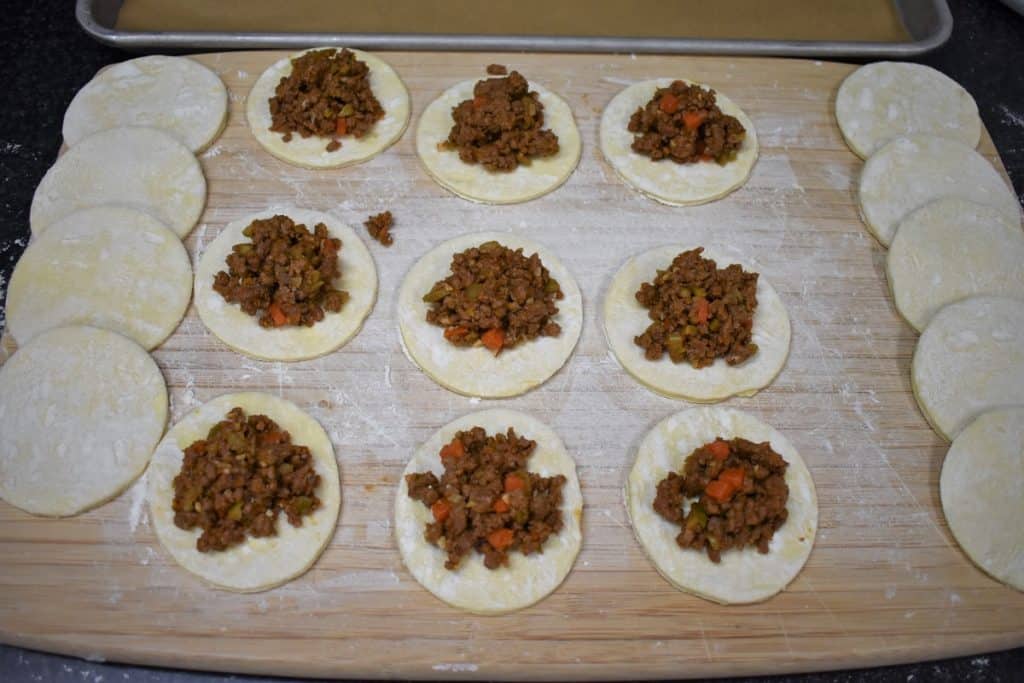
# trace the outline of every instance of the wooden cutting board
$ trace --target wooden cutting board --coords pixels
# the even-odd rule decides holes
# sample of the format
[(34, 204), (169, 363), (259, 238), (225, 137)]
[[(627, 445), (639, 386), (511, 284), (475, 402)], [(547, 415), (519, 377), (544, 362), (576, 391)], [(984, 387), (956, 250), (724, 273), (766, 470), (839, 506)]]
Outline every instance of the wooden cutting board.
[[(946, 446), (927, 426), (910, 394), (909, 367), (916, 336), (894, 311), (884, 276), (884, 251), (860, 225), (854, 197), (860, 162), (843, 144), (832, 114), (835, 90), (852, 66), (811, 61), (590, 55), (385, 54), (412, 90), (413, 125), (397, 145), (369, 163), (337, 171), (307, 171), (280, 163), (257, 147), (243, 119), (244, 96), (262, 70), (282, 55), (251, 52), (197, 56), (221, 75), (231, 92), (231, 115), (225, 134), (201, 158), (209, 183), (208, 209), (186, 243), (193, 260), (229, 221), (277, 203), (330, 211), (353, 226), (386, 207), (397, 216), (393, 248), (371, 244), (380, 277), (380, 299), (361, 333), (341, 351), (318, 360), (290, 364), (259, 362), (236, 354), (207, 332), (192, 308), (176, 333), (154, 353), (171, 389), (172, 421), (220, 393), (257, 388), (294, 400), (322, 423), (332, 438), (342, 472), (343, 504), (336, 536), (317, 564), (303, 578), (263, 594), (242, 595), (211, 589), (177, 566), (157, 542), (148, 518), (143, 482), (100, 509), (65, 521), (35, 518), (0, 503), (0, 638), (8, 643), (88, 657), (178, 667), (299, 675), (442, 678), (595, 679), (733, 675), (877, 665), (1024, 645), (1024, 596), (989, 579), (965, 558), (947, 529), (939, 503), (938, 476)], [(478, 230), (511, 230), (552, 247), (574, 274), (584, 292), (585, 322), (582, 340), (567, 366), (542, 388), (499, 404), (533, 413), (557, 429), (578, 465), (585, 501), (583, 550), (564, 585), (539, 605), (512, 615), (480, 618), (446, 607), (419, 586), (401, 564), (392, 534), (392, 504), (398, 478), (408, 457), (433, 431), (457, 416), (500, 403), (466, 399), (438, 387), (402, 355), (395, 318), (396, 289), (416, 258), (444, 239)], [(808, 565), (786, 591), (761, 605), (724, 607), (676, 591), (656, 573), (635, 542), (623, 505), (622, 485), (640, 439), (658, 420), (690, 405), (656, 396), (633, 381), (611, 357), (600, 329), (599, 304), (611, 276), (627, 256), (664, 243), (720, 245), (754, 263), (779, 291), (793, 320), (792, 355), (779, 378), (757, 397), (727, 402), (761, 417), (790, 437), (813, 471), (820, 503), (820, 531)], [(518, 206), (484, 207), (453, 197), (426, 177), (412, 149), (415, 122), (426, 103), (455, 81), (479, 76), (488, 62), (508, 63), (567, 98), (576, 114), (585, 145), (580, 166), (561, 190)], [(694, 208), (667, 208), (644, 198), (622, 183), (599, 154), (596, 131), (601, 109), (618, 90), (636, 79), (678, 75), (712, 84), (741, 105), (754, 120), (763, 148), (748, 185), (721, 201)], [(980, 151), (1002, 168), (986, 133)]]

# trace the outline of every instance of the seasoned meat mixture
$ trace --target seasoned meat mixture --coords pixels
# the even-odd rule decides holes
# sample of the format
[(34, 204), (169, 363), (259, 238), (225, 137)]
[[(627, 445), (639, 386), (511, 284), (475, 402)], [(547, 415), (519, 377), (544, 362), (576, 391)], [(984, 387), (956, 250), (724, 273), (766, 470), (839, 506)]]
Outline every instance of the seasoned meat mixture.
[(390, 233), (390, 229), (393, 225), (393, 217), (390, 211), (370, 216), (364, 223), (372, 237), (377, 240), (386, 247), (393, 244), (393, 238)]
[(473, 548), (483, 555), (485, 567), (493, 570), (508, 563), (508, 553), (518, 550), (526, 555), (543, 552), (543, 545), (550, 536), (559, 533), (563, 525), (561, 510), (562, 488), (566, 481), (565, 476), (543, 477), (527, 470), (527, 462), (537, 443), (521, 436), (510, 427), (506, 433), (488, 436), (482, 427), (456, 433), (452, 441), (441, 449), (440, 455), (444, 470), (440, 480), (431, 472), (409, 474), (406, 478), (409, 496), (430, 508), (434, 521), (426, 526), (425, 537), (428, 542), (445, 550), (449, 554), (445, 567), (453, 571)]
[[(653, 507), (661, 517), (683, 528), (676, 540), (680, 547), (706, 551), (710, 560), (718, 564), (722, 552), (729, 549), (755, 545), (760, 553), (767, 553), (773, 535), (786, 521), (788, 514), (786, 507), (789, 490), (785, 481), (786, 461), (772, 449), (769, 443), (756, 443), (740, 438), (725, 441), (720, 438), (700, 447), (687, 457), (682, 474), (671, 472), (658, 485)], [(689, 509), (684, 511), (684, 504), (689, 499)]]
[(652, 283), (643, 283), (635, 295), (638, 302), (649, 311), (649, 318), (653, 321), (643, 333), (633, 340), (644, 349), (647, 360), (659, 360), (666, 351), (675, 364), (685, 361), (697, 369), (712, 364), (717, 357), (724, 357), (729, 366), (740, 364), (757, 352), (758, 346), (751, 341), (754, 314), (757, 306), (756, 290), (758, 274), (745, 272), (741, 266), (734, 264), (718, 270), (714, 260), (702, 257), (703, 248), (697, 248), (677, 255), (667, 270), (659, 270)]
[(632, 150), (654, 160), (669, 159), (679, 164), (713, 160), (722, 165), (734, 160), (747, 132), (736, 117), (723, 114), (716, 104), (715, 91), (675, 80), (668, 88), (659, 88), (648, 103), (633, 114), (628, 125), (628, 130), (635, 134)]
[(315, 492), (320, 481), (308, 447), (292, 444), (290, 434), (265, 415), (246, 416), (242, 408), (235, 407), (209, 431), (207, 438), (196, 441), (186, 448), (180, 473), (174, 479), (174, 497), (172, 505), (175, 525), (184, 530), (202, 528), (202, 533), (196, 541), (199, 552), (221, 551), (243, 542), (247, 535), (254, 537), (276, 536), (276, 520), (282, 510), (293, 527), (302, 526), (303, 517), (317, 510), (321, 503)]
[(506, 75), (508, 72), (506, 66), (499, 64), (491, 64), (486, 67), (486, 73), (490, 75)]
[(341, 147), (339, 137), (350, 135), (361, 139), (385, 113), (372, 91), (369, 81), (369, 68), (349, 50), (324, 49), (312, 51), (292, 59), (292, 73), (281, 79), (269, 104), (272, 117), (271, 131), (283, 133), (283, 140), (288, 143), (295, 132), (304, 138), (316, 136), (330, 139), (326, 148), (329, 153)]
[(325, 224), (317, 223), (312, 234), (304, 225), (294, 223), (288, 216), (278, 215), (253, 221), (242, 233), (252, 241), (234, 245), (226, 260), (229, 270), (217, 272), (212, 288), (230, 303), (238, 303), (245, 313), (259, 318), (262, 327), (311, 326), (324, 318), (325, 312), (339, 312), (349, 297), (348, 293), (331, 287), (331, 283), (340, 277), (339, 252), (342, 246), (340, 239), (330, 237)]
[(437, 282), (422, 300), (430, 304), (426, 316), (428, 322), (445, 328), (443, 337), (456, 346), (472, 346), (480, 343), (497, 355), (503, 348), (510, 348), (539, 336), (559, 336), (561, 328), (553, 319), (558, 310), (554, 302), (564, 296), (557, 281), (552, 278), (536, 253), (526, 257), (520, 249), (513, 250), (493, 240), (454, 255), (451, 264), (451, 275)]
[(515, 70), (508, 76), (483, 80), (475, 83), (473, 99), (463, 101), (452, 109), (454, 124), (446, 141), (441, 144), (442, 149), (457, 150), (462, 161), (471, 164), (478, 163), (491, 171), (512, 171), (521, 164), (528, 165), (532, 158), (551, 156), (559, 151), (558, 135), (549, 130), (544, 130), (544, 108), (536, 91), (530, 91), (527, 80)]

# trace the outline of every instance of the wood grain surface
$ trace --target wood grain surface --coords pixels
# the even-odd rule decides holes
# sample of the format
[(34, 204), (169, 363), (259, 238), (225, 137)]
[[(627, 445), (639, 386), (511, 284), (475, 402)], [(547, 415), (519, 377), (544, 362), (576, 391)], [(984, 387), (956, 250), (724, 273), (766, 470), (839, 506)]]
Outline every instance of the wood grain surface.
[[(1024, 595), (992, 581), (965, 558), (947, 529), (939, 503), (937, 478), (947, 446), (928, 428), (911, 395), (908, 372), (916, 336), (894, 311), (884, 277), (884, 251), (861, 226), (854, 201), (860, 162), (843, 144), (832, 113), (835, 90), (852, 66), (809, 61), (592, 55), (384, 54), (408, 83), (413, 99), (413, 125), (397, 145), (368, 163), (335, 171), (306, 171), (276, 160), (258, 148), (244, 121), (244, 97), (260, 72), (281, 54), (249, 52), (196, 57), (219, 72), (231, 91), (231, 114), (226, 132), (201, 158), (209, 183), (208, 209), (186, 243), (193, 260), (230, 220), (279, 203), (329, 211), (360, 230), (366, 215), (390, 208), (396, 216), (393, 248), (371, 243), (380, 278), (380, 297), (361, 333), (341, 351), (314, 361), (287, 364), (255, 361), (233, 352), (205, 330), (193, 307), (175, 334), (154, 353), (170, 387), (173, 422), (214, 395), (257, 388), (294, 400), (325, 426), (335, 446), (344, 484), (340, 523), (333, 541), (308, 575), (261, 595), (239, 595), (210, 588), (177, 566), (159, 544), (149, 523), (143, 482), (96, 511), (66, 520), (38, 519), (0, 503), (0, 638), (9, 643), (82, 656), (179, 667), (300, 675), (440, 678), (593, 679), (735, 675), (878, 665), (1024, 645)], [(623, 505), (622, 487), (640, 439), (658, 420), (689, 405), (657, 396), (634, 382), (608, 353), (599, 322), (600, 301), (613, 273), (628, 256), (665, 243), (717, 245), (754, 263), (779, 291), (793, 320), (790, 361), (775, 383), (755, 397), (726, 402), (755, 414), (787, 435), (808, 462), (817, 486), (821, 518), (816, 545), (805, 569), (786, 591), (760, 605), (722, 607), (676, 591), (654, 571), (634, 539)], [(456, 416), (498, 404), (535, 414), (557, 430), (578, 465), (585, 501), (583, 550), (562, 588), (533, 608), (501, 617), (473, 617), (445, 606), (418, 585), (402, 565), (393, 539), (392, 506), (398, 477), (415, 447)], [(520, 398), (498, 402), (469, 400), (434, 385), (401, 352), (395, 316), (397, 284), (418, 256), (444, 239), (479, 229), (522, 232), (554, 250), (574, 274), (584, 293), (585, 321), (581, 342), (566, 367), (545, 385)], [(415, 121), (425, 105), (452, 82), (479, 76), (490, 62), (506, 63), (566, 97), (575, 112), (585, 145), (579, 168), (562, 189), (528, 204), (490, 208), (455, 198), (429, 180), (412, 151)], [(628, 188), (602, 159), (596, 143), (600, 110), (618, 90), (636, 79), (677, 75), (712, 84), (742, 106), (757, 125), (762, 155), (747, 185), (724, 200), (694, 208), (663, 207)], [(1002, 169), (986, 133), (980, 151)]]

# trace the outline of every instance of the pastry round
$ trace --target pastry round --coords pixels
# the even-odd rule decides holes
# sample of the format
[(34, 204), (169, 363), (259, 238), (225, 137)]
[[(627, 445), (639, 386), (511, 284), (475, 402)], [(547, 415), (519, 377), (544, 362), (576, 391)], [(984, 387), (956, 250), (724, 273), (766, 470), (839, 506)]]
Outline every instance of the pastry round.
[(113, 332), (91, 327), (62, 327), (42, 333), (20, 349), (0, 368), (0, 498), (35, 515), (70, 516), (104, 503), (125, 490), (145, 468), (164, 429), (169, 401), (164, 380), (154, 360), (138, 344)]
[(981, 123), (976, 103), (970, 94), (956, 82), (935, 69), (924, 65), (904, 62), (878, 62), (862, 66), (847, 77), (838, 90), (835, 106), (835, 117), (845, 140), (852, 152), (865, 159), (893, 138), (914, 134), (929, 134), (951, 139), (975, 147), (980, 139)]
[(977, 294), (1003, 295), (1024, 299), (1024, 233), (1019, 227), (1008, 224), (1000, 212), (990, 207), (958, 198), (944, 198), (930, 203), (913, 212), (900, 223), (887, 255), (887, 275), (897, 310), (916, 330), (921, 331), (936, 311), (946, 304)]
[(113, 206), (103, 206), (80, 210), (57, 221), (32, 241), (18, 262), (9, 284), (6, 308), (9, 331), (21, 345), (45, 330), (68, 325), (89, 325), (110, 330), (131, 338), (147, 349), (155, 348), (172, 333), (184, 315), (192, 293), (192, 272), (188, 255), (179, 238), (156, 219), (135, 209)]
[(37, 235), (59, 219), (82, 208), (110, 204), (126, 206), (149, 213), (182, 237), (189, 233), (201, 215), (206, 201), (206, 182), (199, 162), (187, 147), (169, 134), (153, 128), (123, 127), (98, 132), (84, 139), (62, 155), (48, 171), (35, 191), (30, 210), (30, 222), (33, 234)]
[[(523, 413), (505, 409), (492, 409), (469, 414), (444, 426), (416, 451), (400, 478), (395, 505), (395, 533), (402, 560), (417, 581), (442, 601), (473, 613), (492, 614), (522, 609), (539, 601), (555, 590), (570, 572), (581, 546), (581, 522), (583, 502), (574, 462), (556, 433), (541, 421)], [(454, 572), (445, 568), (447, 553), (427, 542), (424, 537), (425, 525), (433, 519), (429, 508), (409, 497), (405, 475), (429, 470), (440, 476), (444, 469), (439, 456), (440, 449), (452, 440), (456, 432), (477, 427), (483, 427), (490, 435), (514, 428), (517, 434), (536, 441), (537, 445), (528, 462), (529, 470), (546, 477), (560, 474), (566, 477), (561, 506), (564, 528), (545, 542), (542, 553), (527, 555), (517, 552), (509, 553), (509, 565), (493, 570), (485, 568), (482, 553), (471, 552)]]
[[(658, 423), (642, 440), (625, 488), (626, 506), (638, 541), (660, 574), (679, 589), (722, 604), (752, 603), (764, 600), (783, 590), (799, 572), (809, 557), (814, 542), (818, 518), (818, 506), (813, 479), (801, 456), (782, 434), (753, 416), (738, 410), (720, 407), (699, 407), (677, 413)], [(762, 554), (754, 547), (724, 551), (718, 564), (713, 563), (703, 551), (681, 548), (676, 541), (680, 528), (661, 517), (653, 508), (657, 485), (672, 471), (681, 471), (686, 458), (697, 448), (718, 438), (740, 437), (757, 443), (766, 442), (788, 462), (785, 478), (789, 491), (787, 520), (774, 534), (767, 554)]]
[(985, 411), (1004, 406), (1024, 404), (1024, 343), (1024, 301), (1001, 297), (980, 295), (947, 305), (932, 317), (917, 342), (911, 366), (912, 389), (923, 414), (935, 430), (947, 440), (952, 440), (966, 424)]
[(66, 111), (63, 124), (63, 136), (67, 146), (73, 146), (93, 133), (121, 126), (142, 126), (160, 129), (172, 135), (196, 153), (206, 148), (220, 134), (227, 120), (227, 90), (220, 78), (211, 70), (189, 58), (158, 55), (152, 55), (125, 61), (102, 70), (77, 93)]
[(411, 111), (409, 94), (402, 80), (389, 64), (376, 56), (359, 50), (349, 50), (368, 66), (370, 87), (385, 113), (384, 117), (376, 122), (368, 134), (361, 138), (346, 136), (340, 138), (341, 147), (331, 152), (325, 151), (329, 140), (318, 136), (303, 137), (294, 133), (290, 142), (283, 142), (281, 133), (271, 131), (272, 119), (268, 101), (274, 97), (278, 83), (292, 73), (292, 60), (310, 51), (336, 48), (312, 48), (278, 60), (262, 73), (246, 98), (246, 116), (251, 131), (257, 141), (267, 152), (287, 163), (311, 169), (337, 168), (366, 161), (388, 148), (400, 138), (408, 125)]
[[(183, 568), (217, 587), (240, 592), (258, 592), (283, 584), (301, 575), (313, 565), (332, 538), (340, 510), (340, 479), (333, 448), (326, 433), (319, 423), (291, 402), (268, 394), (253, 392), (221, 395), (191, 412), (171, 429), (157, 447), (148, 474), (148, 497), (154, 530), (161, 543)], [(276, 523), (277, 535), (259, 538), (250, 536), (242, 543), (223, 551), (199, 552), (196, 545), (201, 529), (183, 530), (174, 524), (174, 479), (181, 470), (185, 449), (195, 441), (206, 438), (210, 429), (224, 418), (233, 407), (241, 407), (247, 415), (266, 415), (289, 433), (294, 445), (308, 446), (321, 479), (316, 491), (322, 505), (311, 514), (302, 518), (302, 525), (296, 528), (281, 514)]]
[(990, 411), (981, 415), (963, 429), (953, 442), (943, 463), (940, 481), (940, 495), (944, 513), (952, 533), (968, 557), (979, 567), (994, 578), (1024, 592), (1024, 563), (1021, 558), (1024, 547), (1024, 526), (1020, 523), (1024, 515), (1024, 406)]
[(467, 164), (460, 159), (457, 150), (439, 150), (438, 145), (446, 140), (453, 125), (452, 110), (463, 100), (472, 99), (476, 80), (467, 80), (454, 85), (429, 104), (421, 115), (416, 132), (417, 152), (427, 172), (442, 186), (459, 196), (472, 201), (493, 204), (508, 204), (528, 201), (548, 193), (562, 185), (577, 167), (581, 154), (581, 139), (570, 107), (562, 98), (538, 84), (530, 82), (530, 90), (537, 92), (544, 109), (544, 125), (558, 136), (559, 150), (554, 156), (533, 158), (529, 165), (521, 165), (510, 172), (492, 172), (477, 164)]
[[(398, 307), (399, 328), (403, 347), (410, 359), (437, 383), (452, 391), (469, 396), (492, 398), (516, 396), (542, 384), (559, 370), (571, 355), (581, 333), (583, 312), (581, 293), (573, 277), (554, 254), (541, 245), (511, 233), (488, 232), (461, 236), (441, 244), (422, 257), (407, 274), (399, 290)], [(504, 349), (496, 356), (481, 345), (470, 347), (456, 347), (443, 338), (443, 328), (427, 322), (426, 314), (430, 306), (421, 299), (436, 283), (448, 275), (453, 254), (492, 240), (512, 249), (521, 248), (526, 256), (536, 252), (552, 276), (560, 285), (565, 298), (555, 301), (559, 311), (554, 320), (562, 327), (557, 337), (538, 337), (511, 349)]]
[[(208, 329), (223, 342), (240, 353), (264, 360), (294, 361), (314, 358), (338, 349), (356, 335), (375, 304), (378, 283), (375, 265), (368, 249), (353, 229), (328, 214), (291, 207), (269, 209), (232, 222), (207, 246), (196, 269), (195, 302), (200, 317)], [(333, 283), (334, 287), (349, 292), (350, 298), (338, 313), (325, 312), (325, 317), (310, 327), (265, 328), (260, 326), (258, 318), (245, 313), (238, 304), (229, 303), (213, 289), (214, 278), (219, 271), (227, 270), (226, 260), (234, 245), (249, 240), (241, 232), (255, 220), (269, 218), (276, 215), (284, 215), (312, 230), (317, 223), (324, 223), (332, 237), (340, 238), (343, 245), (339, 254), (341, 279)]]
[[(688, 363), (674, 363), (666, 355), (657, 361), (646, 360), (644, 349), (633, 341), (651, 324), (647, 310), (637, 302), (635, 295), (641, 284), (652, 280), (658, 270), (667, 268), (678, 254), (693, 247), (670, 245), (656, 248), (633, 257), (622, 266), (612, 279), (603, 301), (603, 328), (610, 348), (622, 366), (636, 379), (651, 390), (671, 398), (681, 398), (694, 402), (717, 402), (736, 395), (750, 397), (772, 382), (784, 366), (789, 353), (791, 330), (789, 316), (779, 296), (762, 273), (758, 278), (756, 293), (758, 303), (753, 320), (752, 341), (758, 345), (758, 351), (744, 363), (730, 367), (723, 358), (716, 359), (712, 365), (697, 370)], [(705, 249), (703, 256), (715, 260), (719, 269), (736, 262), (750, 273), (754, 268), (718, 253), (713, 249)]]
[(617, 94), (604, 109), (600, 124), (600, 147), (607, 161), (626, 182), (644, 194), (664, 204), (682, 206), (701, 204), (721, 198), (742, 186), (749, 178), (759, 154), (758, 139), (754, 124), (741, 108), (723, 94), (716, 91), (717, 104), (723, 113), (737, 118), (746, 130), (746, 135), (736, 159), (724, 165), (711, 162), (681, 164), (668, 160), (655, 161), (631, 150), (635, 135), (628, 130), (628, 123), (633, 113), (651, 100), (657, 88), (667, 87), (675, 80), (681, 80), (691, 85), (695, 82), (684, 79), (661, 78), (634, 83)]
[(1020, 226), (1020, 208), (1016, 197), (1005, 181), (987, 160), (967, 145), (949, 139), (921, 135), (895, 139), (881, 148), (865, 162), (859, 184), (859, 206), (866, 226), (885, 247), (889, 245), (901, 221), (913, 211), (934, 200), (945, 197), (957, 197), (992, 207), (997, 210), (1014, 226)]

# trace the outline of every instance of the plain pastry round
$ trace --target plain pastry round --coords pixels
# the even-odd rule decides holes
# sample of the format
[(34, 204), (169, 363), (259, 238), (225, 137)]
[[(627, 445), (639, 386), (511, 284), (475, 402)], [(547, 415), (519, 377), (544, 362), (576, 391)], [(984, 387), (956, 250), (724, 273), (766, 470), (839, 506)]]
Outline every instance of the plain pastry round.
[(113, 332), (91, 327), (61, 327), (43, 333), (19, 349), (0, 369), (0, 498), (34, 515), (71, 516), (106, 502), (127, 488), (143, 472), (165, 427), (168, 404), (166, 386), (157, 364), (138, 344)]
[(976, 103), (969, 93), (956, 82), (933, 68), (919, 64), (899, 62), (878, 62), (862, 66), (847, 77), (838, 90), (835, 106), (836, 119), (845, 140), (852, 151), (865, 159), (893, 138), (914, 134), (929, 134), (948, 138), (975, 147), (980, 139), (981, 123)]
[[(674, 398), (681, 398), (694, 402), (715, 402), (737, 395), (750, 397), (772, 382), (784, 366), (789, 353), (791, 330), (788, 314), (779, 296), (763, 274), (759, 275), (756, 293), (758, 303), (753, 320), (752, 341), (758, 345), (758, 351), (745, 362), (735, 366), (729, 366), (723, 358), (716, 359), (712, 365), (697, 370), (688, 363), (674, 363), (665, 355), (657, 361), (646, 360), (644, 349), (633, 341), (651, 324), (647, 309), (637, 302), (635, 294), (642, 283), (652, 281), (658, 269), (668, 269), (675, 256), (693, 247), (681, 245), (669, 245), (650, 250), (629, 259), (614, 276), (605, 295), (603, 306), (603, 327), (608, 344), (620, 363), (633, 377), (657, 393)], [(712, 249), (705, 249), (702, 256), (715, 260), (719, 268), (738, 262), (747, 272), (754, 272), (750, 266), (718, 253)]]
[(66, 145), (73, 146), (92, 133), (121, 126), (142, 126), (160, 129), (171, 134), (196, 153), (206, 148), (219, 135), (227, 120), (227, 91), (222, 81), (213, 71), (188, 58), (157, 55), (152, 55), (125, 61), (102, 70), (75, 95), (64, 116), (63, 135)]
[(943, 198), (930, 203), (913, 212), (901, 222), (887, 254), (887, 273), (896, 308), (912, 327), (920, 332), (936, 311), (946, 304), (977, 294), (990, 294), (1024, 298), (1024, 230), (1007, 223), (1005, 217), (993, 208), (958, 198)]
[[(487, 398), (516, 396), (542, 384), (559, 370), (571, 355), (581, 333), (583, 312), (581, 293), (573, 277), (555, 255), (539, 244), (511, 233), (490, 232), (465, 235), (443, 243), (423, 256), (407, 274), (399, 290), (398, 309), (399, 328), (404, 349), (411, 360), (436, 382), (451, 390), (464, 395)], [(553, 321), (561, 325), (561, 333), (554, 337), (541, 336), (495, 355), (481, 345), (470, 347), (456, 347), (444, 339), (442, 327), (427, 322), (426, 315), (430, 306), (421, 299), (435, 284), (449, 274), (452, 255), (493, 240), (513, 249), (522, 248), (525, 256), (537, 253), (552, 277), (560, 284), (564, 298), (554, 301), (559, 310)]]
[[(314, 358), (338, 349), (358, 332), (375, 303), (378, 283), (375, 265), (368, 249), (353, 229), (328, 214), (291, 207), (280, 207), (270, 209), (232, 222), (207, 246), (196, 269), (195, 300), (199, 315), (206, 327), (223, 342), (238, 352), (263, 360), (294, 361)], [(214, 278), (219, 271), (228, 271), (226, 260), (234, 245), (249, 241), (241, 232), (255, 220), (269, 218), (276, 215), (285, 215), (312, 232), (316, 223), (324, 223), (332, 237), (342, 239), (340, 255), (341, 280), (333, 283), (334, 288), (349, 292), (349, 299), (338, 313), (326, 312), (324, 318), (310, 327), (263, 328), (256, 317), (245, 313), (238, 304), (229, 303), (213, 289)]]
[(985, 411), (1004, 406), (1024, 404), (1024, 301), (1002, 297), (980, 295), (947, 305), (933, 316), (919, 338), (914, 353), (911, 370), (912, 388), (923, 414), (936, 431), (947, 440), (952, 440), (966, 424)]
[(559, 187), (566, 181), (578, 164), (581, 153), (581, 139), (570, 107), (562, 98), (538, 84), (530, 82), (530, 90), (537, 92), (544, 109), (544, 125), (558, 136), (559, 150), (554, 156), (533, 158), (528, 165), (521, 165), (509, 172), (489, 171), (481, 165), (462, 162), (456, 150), (441, 150), (437, 146), (446, 140), (453, 125), (452, 111), (461, 101), (472, 98), (476, 80), (467, 80), (452, 86), (427, 106), (420, 118), (416, 133), (417, 152), (428, 174), (442, 186), (465, 199), (490, 204), (504, 204), (524, 202), (541, 196)]
[(746, 135), (736, 159), (723, 165), (711, 162), (680, 164), (667, 159), (655, 161), (630, 149), (636, 135), (628, 130), (628, 123), (633, 113), (651, 100), (657, 88), (667, 87), (675, 80), (681, 80), (691, 85), (696, 83), (683, 79), (662, 78), (634, 83), (617, 94), (609, 103), (602, 114), (600, 126), (600, 147), (607, 161), (626, 182), (641, 192), (664, 204), (682, 206), (701, 204), (721, 198), (742, 186), (748, 179), (758, 157), (758, 139), (754, 124), (742, 110), (726, 96), (716, 91), (717, 104), (724, 114), (736, 117), (746, 130)]
[(38, 234), (62, 217), (83, 208), (111, 204), (131, 207), (148, 213), (169, 227), (180, 237), (187, 236), (199, 218), (206, 202), (206, 182), (199, 162), (187, 147), (169, 134), (153, 128), (123, 127), (99, 132), (87, 137), (63, 154), (47, 172), (35, 191), (30, 210), (30, 223), (33, 234)]
[[(808, 559), (814, 542), (818, 518), (818, 506), (813, 479), (801, 456), (782, 434), (753, 416), (738, 410), (721, 407), (699, 407), (677, 413), (658, 423), (642, 440), (625, 488), (626, 505), (637, 539), (659, 573), (677, 588), (706, 599), (725, 604), (753, 603), (767, 599), (784, 589), (797, 575)], [(657, 485), (671, 472), (681, 472), (686, 458), (697, 448), (720, 437), (727, 440), (737, 436), (757, 443), (766, 442), (788, 462), (785, 479), (789, 492), (787, 521), (774, 533), (767, 554), (761, 554), (754, 546), (722, 552), (720, 564), (713, 563), (703, 550), (683, 549), (675, 542), (681, 527), (662, 518), (653, 508)]]
[(147, 214), (126, 207), (105, 206), (84, 209), (60, 219), (32, 241), (18, 262), (10, 280), (6, 308), (9, 331), (21, 345), (44, 330), (67, 325), (88, 325), (108, 329), (133, 339), (148, 350), (156, 347), (172, 333), (185, 313), (192, 293), (192, 272), (188, 255), (179, 238), (159, 221)]
[[(581, 521), (583, 502), (574, 462), (556, 433), (541, 421), (523, 413), (505, 409), (492, 409), (469, 414), (444, 426), (416, 451), (400, 478), (395, 504), (395, 533), (402, 560), (416, 580), (439, 599), (451, 605), (474, 613), (493, 614), (522, 609), (543, 599), (561, 584), (572, 568), (582, 543)], [(490, 571), (484, 566), (482, 553), (471, 552), (454, 572), (445, 568), (447, 553), (427, 542), (424, 537), (425, 524), (433, 520), (429, 508), (409, 497), (405, 475), (431, 470), (440, 477), (444, 469), (439, 456), (440, 449), (454, 438), (456, 432), (478, 427), (484, 428), (489, 434), (504, 433), (510, 426), (521, 436), (536, 441), (537, 445), (528, 462), (528, 470), (545, 477), (561, 474), (567, 478), (562, 490), (563, 529), (546, 540), (542, 553), (527, 555), (517, 552), (508, 553), (509, 565)]]
[(373, 55), (359, 50), (351, 50), (357, 59), (369, 66), (369, 84), (385, 113), (383, 118), (377, 121), (364, 137), (343, 136), (338, 139), (342, 147), (332, 152), (325, 151), (330, 139), (318, 136), (303, 137), (295, 132), (289, 142), (282, 141), (283, 133), (271, 131), (272, 119), (268, 101), (274, 97), (278, 83), (292, 73), (292, 60), (310, 51), (336, 48), (312, 48), (278, 60), (262, 73), (247, 96), (246, 114), (250, 129), (258, 143), (272, 155), (290, 164), (313, 169), (336, 168), (366, 161), (388, 148), (400, 138), (408, 125), (411, 111), (409, 94), (400, 77), (388, 63)]
[[(240, 592), (255, 592), (269, 589), (298, 577), (311, 567), (332, 538), (340, 510), (340, 484), (338, 468), (331, 442), (320, 424), (294, 404), (281, 398), (258, 392), (246, 392), (219, 396), (188, 414), (168, 432), (157, 448), (148, 475), (148, 498), (154, 529), (161, 543), (183, 568), (217, 587)], [(210, 429), (224, 418), (233, 407), (241, 407), (247, 415), (266, 415), (290, 434), (292, 444), (309, 447), (320, 482), (315, 492), (322, 504), (310, 515), (303, 517), (301, 526), (295, 528), (282, 513), (277, 519), (275, 536), (259, 538), (248, 536), (245, 541), (224, 551), (200, 552), (195, 548), (201, 529), (184, 530), (174, 525), (174, 479), (180, 471), (185, 449), (195, 441), (206, 438)]]
[(1024, 406), (991, 411), (981, 415), (963, 429), (953, 442), (943, 463), (940, 481), (940, 495), (944, 513), (951, 531), (963, 550), (973, 562), (992, 577), (1024, 592), (1024, 511)]

